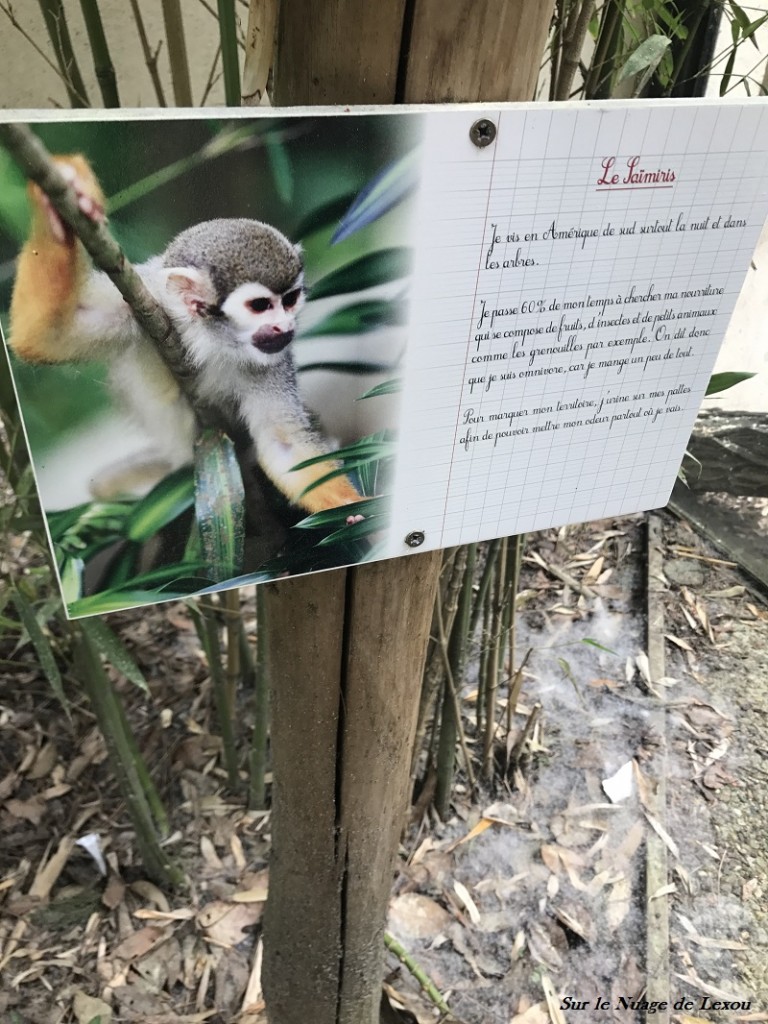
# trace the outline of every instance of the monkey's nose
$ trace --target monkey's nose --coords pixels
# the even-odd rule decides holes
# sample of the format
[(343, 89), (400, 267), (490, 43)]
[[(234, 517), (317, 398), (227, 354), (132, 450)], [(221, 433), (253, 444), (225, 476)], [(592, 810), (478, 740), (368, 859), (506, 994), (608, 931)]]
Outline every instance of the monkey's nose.
[(277, 333), (264, 335), (254, 334), (252, 337), (253, 346), (266, 354), (273, 354), (284, 350), (294, 337), (294, 331), (280, 331), (277, 328)]

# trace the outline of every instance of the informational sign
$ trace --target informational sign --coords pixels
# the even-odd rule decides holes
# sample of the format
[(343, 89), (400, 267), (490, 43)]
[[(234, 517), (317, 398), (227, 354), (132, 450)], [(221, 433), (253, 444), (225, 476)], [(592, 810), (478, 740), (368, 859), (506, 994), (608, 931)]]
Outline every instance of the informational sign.
[[(198, 444), (197, 471), (168, 459), (168, 436), (153, 436), (158, 419), (141, 411), (152, 380), (120, 377), (118, 353), (145, 340), (93, 344), (54, 354), (55, 365), (11, 357), (40, 491), (70, 614), (82, 615), (195, 592), (654, 508), (666, 504), (768, 207), (768, 102), (749, 100), (511, 105), (300, 112), (167, 118), (141, 113), (141, 119), (24, 121), (53, 153), (84, 153), (108, 197), (109, 227), (137, 264), (166, 251), (164, 284), (151, 289), (179, 326), (194, 362), (228, 410), (245, 478), (245, 545), (221, 543), (237, 535), (240, 500), (217, 439)], [(297, 283), (275, 284), (274, 266), (265, 266), (253, 294), (225, 266), (208, 268), (219, 290), (203, 317), (184, 266), (206, 267), (210, 250), (168, 244), (190, 226), (218, 218), (252, 218), (275, 226), (289, 245), (302, 243), (303, 273)], [(249, 342), (259, 368), (232, 379), (221, 332), (238, 319), (229, 293), (244, 296), (256, 316), (280, 306), (280, 343)], [(24, 178), (9, 146), (0, 163), (4, 259), (10, 260), (26, 237)], [(297, 366), (302, 412), (282, 413), (279, 365)], [(113, 469), (150, 464), (155, 450), (155, 479)], [(208, 330), (212, 346), (193, 349), (192, 333)], [(222, 564), (211, 555), (211, 534), (229, 554)]]

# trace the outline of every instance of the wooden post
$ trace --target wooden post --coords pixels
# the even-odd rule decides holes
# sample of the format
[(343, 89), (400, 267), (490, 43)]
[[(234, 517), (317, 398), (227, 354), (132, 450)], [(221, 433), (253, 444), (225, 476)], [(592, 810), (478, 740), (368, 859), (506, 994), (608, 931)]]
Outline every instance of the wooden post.
[[(264, 987), (271, 1024), (378, 1024), (381, 991), (384, 923), (399, 838), (404, 822), (424, 658), (440, 566), (439, 551), (267, 585), (265, 598), (272, 698), (273, 806), (273, 853), (265, 928)], [(296, 0), (282, 5), (274, 91), (276, 104), (389, 103), (404, 97), (411, 101), (532, 99), (551, 17), (553, 0), (399, 0)]]

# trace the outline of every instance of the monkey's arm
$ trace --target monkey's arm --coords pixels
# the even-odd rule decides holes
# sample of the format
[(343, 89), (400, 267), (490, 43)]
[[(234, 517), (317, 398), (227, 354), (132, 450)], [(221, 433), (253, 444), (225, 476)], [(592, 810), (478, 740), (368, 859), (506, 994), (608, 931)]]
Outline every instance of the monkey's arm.
[[(303, 494), (306, 488), (339, 467), (325, 439), (311, 427), (307, 413), (294, 390), (286, 390), (276, 401), (276, 396), (268, 395), (246, 398), (241, 405), (241, 411), (254, 441), (259, 464), (276, 487), (293, 503), (312, 513), (360, 501), (362, 497), (345, 474), (337, 476)], [(299, 463), (326, 454), (329, 460), (299, 470), (293, 468)]]
[[(32, 224), (29, 238), (20, 252), (10, 311), (11, 316), (10, 345), (23, 360), (43, 363), (75, 361), (99, 357), (102, 346), (113, 344), (117, 337), (125, 341), (140, 333), (128, 307), (108, 277), (94, 270), (89, 258), (72, 230), (62, 222), (45, 195), (36, 184), (28, 186), (32, 212)], [(95, 220), (104, 220), (104, 196), (91, 168), (82, 156), (55, 157), (56, 162), (75, 190), (81, 210)]]

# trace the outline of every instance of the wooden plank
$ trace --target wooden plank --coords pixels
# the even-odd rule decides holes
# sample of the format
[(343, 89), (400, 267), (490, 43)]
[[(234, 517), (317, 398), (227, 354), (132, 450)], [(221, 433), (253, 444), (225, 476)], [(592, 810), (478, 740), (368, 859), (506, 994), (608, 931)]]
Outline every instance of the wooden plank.
[(395, 860), (409, 795), (411, 756), (418, 716), (419, 692), (442, 556), (439, 550), (404, 559), (361, 567), (354, 574), (350, 591), (345, 697), (343, 714), (339, 857), (345, 868), (342, 920), (343, 959), (339, 1024), (362, 1024), (378, 1018), (378, 992), (373, 1006), (370, 1002), (370, 977), (380, 977), (384, 928)]
[(274, 96), (275, 104), (325, 104), (354, 103), (386, 104), (395, 102), (401, 40), (406, 0), (331, 0), (292, 0), (281, 5)]
[(501, 3), (496, 0), (417, 0), (408, 48), (404, 98), (405, 102), (498, 101), (533, 100), (554, 3), (529, 0)]
[(768, 551), (751, 526), (726, 509), (705, 501), (678, 481), (673, 491), (669, 506), (674, 513), (686, 519), (704, 536), (710, 541), (729, 559), (737, 562), (764, 590), (768, 590)]
[(272, 844), (269, 899), (265, 911), (264, 988), (272, 1020), (284, 1024), (306, 1024), (306, 1007), (313, 1007), (313, 1024), (335, 1024), (341, 951), (341, 878), (343, 867), (337, 857), (336, 834), (337, 740), (345, 606), (346, 572), (341, 570), (265, 585), (268, 666), (272, 712)]

